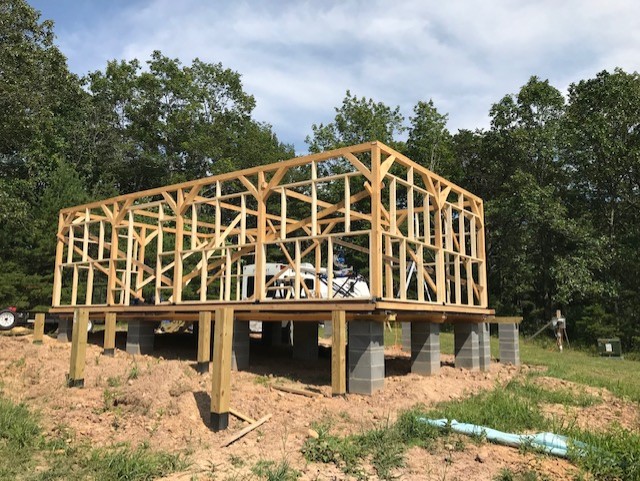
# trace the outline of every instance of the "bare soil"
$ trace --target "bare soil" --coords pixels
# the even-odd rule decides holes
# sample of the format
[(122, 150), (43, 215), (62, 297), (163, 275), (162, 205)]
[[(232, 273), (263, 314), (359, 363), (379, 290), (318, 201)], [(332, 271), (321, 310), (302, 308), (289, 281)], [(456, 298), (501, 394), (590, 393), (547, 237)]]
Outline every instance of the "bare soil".
[[(454, 368), (452, 357), (443, 356), (444, 365), (438, 375), (425, 377), (410, 374), (409, 356), (396, 347), (387, 350), (385, 389), (369, 397), (349, 394), (344, 397), (331, 397), (329, 349), (321, 346), (320, 358), (313, 362), (292, 361), (290, 348), (273, 349), (261, 346), (258, 339), (252, 340), (251, 366), (248, 371), (231, 373), (231, 406), (236, 410), (255, 419), (270, 413), (274, 416), (262, 426), (227, 448), (219, 448), (223, 441), (248, 424), (231, 416), (228, 431), (215, 433), (208, 427), (211, 383), (210, 376), (195, 371), (196, 338), (189, 334), (156, 335), (156, 348), (153, 355), (132, 356), (123, 352), (126, 333), (118, 333), (116, 357), (102, 356), (102, 333), (91, 334), (86, 355), (85, 388), (66, 388), (71, 345), (46, 336), (43, 345), (33, 345), (31, 333), (23, 336), (0, 336), (0, 386), (5, 396), (25, 403), (40, 413), (42, 426), (50, 434), (69, 428), (80, 441), (86, 441), (95, 446), (106, 446), (122, 442), (134, 445), (145, 442), (158, 449), (187, 453), (192, 463), (189, 472), (173, 475), (170, 479), (246, 479), (251, 477), (250, 469), (259, 460), (285, 460), (302, 473), (301, 479), (335, 480), (348, 478), (334, 465), (307, 463), (300, 452), (312, 423), (328, 419), (336, 433), (356, 433), (393, 421), (399, 411), (420, 404), (429, 406), (440, 401), (460, 398), (507, 381), (529, 367), (516, 368), (493, 363), (488, 373), (470, 372)], [(577, 470), (566, 461), (495, 445), (466, 443), (464, 449), (458, 450), (443, 442), (434, 452), (412, 447), (408, 454), (406, 466), (397, 473), (401, 479), (432, 480), (492, 480), (505, 466), (515, 471), (533, 468), (555, 480), (572, 479)], [(597, 390), (608, 402), (574, 412), (579, 424), (606, 428), (608, 413), (624, 425), (638, 422), (637, 408), (614, 398), (604, 390)], [(270, 389), (271, 382), (316, 391), (323, 396), (311, 398)], [(549, 406), (549, 412), (556, 412), (559, 407)]]

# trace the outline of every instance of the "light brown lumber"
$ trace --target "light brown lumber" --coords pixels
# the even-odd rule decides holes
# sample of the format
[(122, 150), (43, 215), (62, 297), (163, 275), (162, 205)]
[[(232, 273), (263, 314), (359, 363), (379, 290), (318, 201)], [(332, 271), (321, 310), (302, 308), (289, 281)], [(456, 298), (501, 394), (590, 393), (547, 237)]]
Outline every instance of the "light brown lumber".
[(221, 447), (226, 447), (230, 445), (240, 439), (266, 422), (272, 417), (272, 414), (268, 414), (243, 429), (235, 434), (222, 444)]
[(230, 387), (232, 352), (232, 342), (234, 315), (234, 310), (231, 308), (220, 308), (215, 310), (214, 346), (213, 357), (212, 382), (211, 403), (211, 411), (214, 430), (226, 429), (228, 422), (228, 418), (230, 399)]
[(68, 382), (68, 387), (82, 387), (84, 384), (84, 379), (85, 359), (88, 331), (89, 310), (85, 309), (76, 309), (74, 317), (72, 335), (72, 345), (70, 361), (70, 368)]
[(42, 344), (44, 335), (44, 331), (45, 315), (44, 313), (36, 313), (35, 316), (34, 330), (34, 334), (33, 343), (38, 344)]
[(257, 421), (252, 418), (232, 408), (229, 408), (229, 413), (241, 420), (248, 422), (251, 424), (255, 423)]
[(332, 311), (332, 354), (331, 369), (332, 391), (332, 395), (339, 395), (346, 394), (346, 315), (345, 311)]
[(323, 397), (323, 395), (319, 393), (302, 389), (292, 387), (276, 385), (271, 383), (271, 387), (276, 390), (289, 393), (296, 394), (308, 397), (316, 398), (319, 397)]
[(198, 328), (198, 343), (197, 360), (198, 364), (210, 363), (211, 355), (211, 325), (212, 316), (210, 311), (203, 311), (199, 313)]
[(106, 355), (113, 355), (115, 347), (116, 320), (116, 313), (112, 312), (107, 312), (105, 315), (105, 325), (103, 345), (103, 353)]

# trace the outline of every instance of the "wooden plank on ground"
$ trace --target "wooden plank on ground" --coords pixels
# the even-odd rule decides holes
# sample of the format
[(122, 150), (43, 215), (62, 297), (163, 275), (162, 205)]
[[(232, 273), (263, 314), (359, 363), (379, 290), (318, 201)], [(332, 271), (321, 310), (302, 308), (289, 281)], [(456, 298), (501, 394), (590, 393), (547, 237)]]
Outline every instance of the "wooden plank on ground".
[(226, 447), (230, 445), (240, 439), (266, 422), (272, 417), (272, 414), (268, 414), (243, 429), (235, 434), (222, 444), (221, 447)]
[(324, 396), (321, 393), (293, 387), (271, 384), (271, 387), (276, 390), (289, 393), (315, 398)]
[(252, 424), (256, 422), (256, 420), (232, 408), (229, 408), (229, 413), (241, 420), (248, 422)]

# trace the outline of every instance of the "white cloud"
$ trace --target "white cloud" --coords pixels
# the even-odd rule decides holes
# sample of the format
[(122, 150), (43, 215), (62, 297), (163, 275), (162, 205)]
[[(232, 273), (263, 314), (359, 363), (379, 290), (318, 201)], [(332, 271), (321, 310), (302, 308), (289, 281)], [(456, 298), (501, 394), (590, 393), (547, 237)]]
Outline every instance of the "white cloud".
[(532, 74), (548, 79), (558, 88), (564, 89), (572, 82), (618, 66), (628, 71), (637, 70), (640, 63), (640, 8), (634, 0), (542, 1), (495, 0), (482, 2), (399, 1), (259, 1), (217, 2), (153, 0), (128, 4), (110, 16), (88, 18), (85, 28), (66, 29), (63, 18), (55, 18), (61, 47), (78, 73), (105, 67), (106, 59), (135, 57), (145, 61), (155, 48), (188, 64), (195, 56), (242, 72), (246, 90), (257, 97), (256, 117), (271, 123), (282, 141), (294, 142), (299, 153), (306, 149), (303, 141), (313, 123), (330, 121), (348, 88), (357, 96), (367, 96), (391, 105), (400, 105), (408, 118), (415, 102), (433, 97), (439, 110), (449, 113), (450, 129), (487, 127), (489, 106), (506, 94), (516, 92)]

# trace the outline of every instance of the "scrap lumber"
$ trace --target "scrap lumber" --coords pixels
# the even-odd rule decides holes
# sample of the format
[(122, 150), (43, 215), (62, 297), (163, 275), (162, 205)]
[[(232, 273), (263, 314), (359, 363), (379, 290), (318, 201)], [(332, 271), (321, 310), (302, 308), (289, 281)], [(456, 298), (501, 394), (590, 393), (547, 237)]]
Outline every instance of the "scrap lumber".
[(241, 420), (248, 422), (251, 424), (255, 423), (257, 421), (252, 418), (232, 408), (229, 408), (229, 413)]
[(313, 398), (323, 397), (324, 396), (320, 393), (303, 389), (286, 386), (272, 384), (271, 387), (276, 390), (289, 393), (294, 394), (300, 395)]
[(235, 434), (222, 444), (221, 447), (226, 447), (232, 444), (260, 426), (269, 420), (272, 416), (272, 414), (268, 414), (243, 429)]

